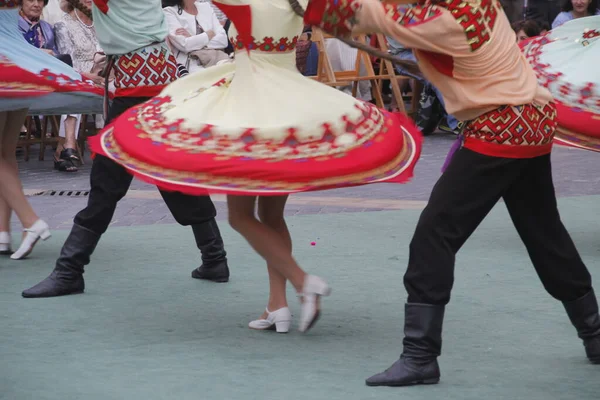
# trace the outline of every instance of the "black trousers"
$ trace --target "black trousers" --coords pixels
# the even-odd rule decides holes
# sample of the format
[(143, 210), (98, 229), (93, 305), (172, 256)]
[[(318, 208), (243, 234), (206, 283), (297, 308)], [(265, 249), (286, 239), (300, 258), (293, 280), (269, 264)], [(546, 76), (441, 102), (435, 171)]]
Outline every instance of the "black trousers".
[[(75, 224), (82, 226), (100, 235), (104, 233), (110, 224), (117, 204), (126, 194), (133, 179), (132, 175), (127, 172), (125, 168), (108, 158), (97, 154), (93, 162), (90, 178), (91, 188), (89, 195), (87, 207), (78, 213), (74, 219)], [(217, 212), (210, 196), (190, 196), (177, 192), (161, 191), (161, 194), (170, 211), (178, 223), (185, 226), (203, 223), (215, 217)], [(134, 98), (123, 97), (115, 98), (109, 110), (107, 121), (108, 123), (130, 108), (149, 99), (147, 98)]]
[(490, 157), (462, 148), (455, 155), (449, 166), (434, 187), (427, 205), (420, 217), (410, 247), (409, 263), (404, 279), (409, 303), (444, 305), (449, 302), (454, 279), (455, 255), (497, 202), (503, 198), (513, 223), (526, 247), (533, 265), (545, 288), (551, 296), (562, 301), (574, 300), (588, 293), (592, 289), (591, 277), (580, 257), (571, 238), (560, 219), (552, 178), (550, 155), (527, 159), (514, 159)]

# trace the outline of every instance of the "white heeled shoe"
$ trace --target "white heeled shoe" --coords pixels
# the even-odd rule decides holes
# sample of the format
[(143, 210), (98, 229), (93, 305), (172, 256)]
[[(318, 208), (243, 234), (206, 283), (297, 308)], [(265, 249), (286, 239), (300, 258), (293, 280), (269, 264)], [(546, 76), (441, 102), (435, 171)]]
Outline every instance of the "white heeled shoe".
[(33, 249), (33, 248), (39, 239), (45, 240), (49, 239), (51, 235), (48, 224), (39, 218), (30, 228), (23, 229), (26, 233), (20, 246), (15, 253), (11, 254), (11, 259), (16, 260), (22, 259), (29, 255)]
[(279, 333), (287, 333), (291, 324), (291, 320), (292, 316), (290, 311), (288, 307), (283, 307), (273, 312), (269, 312), (266, 308), (267, 315), (266, 319), (260, 319), (252, 321), (248, 325), (250, 329), (259, 330), (270, 330), (275, 329)]
[(12, 254), (12, 250), (11, 245), (12, 245), (11, 236), (9, 232), (0, 232), (0, 255), (7, 255)]
[(327, 296), (331, 294), (331, 289), (324, 280), (319, 277), (312, 275), (306, 275), (302, 291), (298, 296), (303, 299), (302, 302), (299, 332), (305, 332), (314, 326), (320, 315), (319, 300), (321, 296)]

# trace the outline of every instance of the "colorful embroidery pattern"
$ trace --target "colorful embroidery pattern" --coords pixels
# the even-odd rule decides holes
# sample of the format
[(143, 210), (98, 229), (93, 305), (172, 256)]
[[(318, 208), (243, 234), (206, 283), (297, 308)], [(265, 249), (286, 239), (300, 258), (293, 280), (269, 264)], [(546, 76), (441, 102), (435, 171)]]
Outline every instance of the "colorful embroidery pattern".
[(358, 22), (356, 18), (356, 13), (360, 8), (360, 2), (356, 0), (327, 0), (325, 10), (319, 25), (323, 30), (333, 35), (347, 35)]
[(551, 104), (541, 107), (530, 104), (517, 106), (504, 106), (484, 114), (466, 124), (463, 133), (466, 140), (473, 139), (491, 144), (518, 146), (540, 146), (549, 144), (553, 139), (557, 124), (556, 119), (557, 114), (555, 106)]
[(386, 11), (386, 15), (399, 24), (404, 26), (417, 25), (438, 16), (443, 12), (436, 6), (416, 7), (409, 7), (411, 8), (401, 7), (401, 8), (394, 4), (383, 4)]
[(501, 8), (497, 0), (480, 0), (477, 5), (472, 5), (462, 0), (446, 0), (439, 3), (438, 6), (448, 9), (456, 20), (464, 30), (471, 51), (476, 51), (489, 41), (497, 19), (498, 13)]
[[(183, 151), (193, 153), (203, 153), (231, 157), (251, 157), (255, 159), (264, 159), (273, 162), (296, 159), (339, 156), (372, 140), (375, 136), (384, 134), (387, 129), (383, 112), (368, 103), (357, 103), (356, 107), (360, 112), (356, 118), (342, 117), (342, 130), (336, 130), (332, 126), (340, 126), (339, 122), (334, 121), (322, 123), (322, 131), (307, 139), (296, 135), (298, 130), (292, 126), (288, 128), (286, 137), (281, 140), (264, 140), (254, 133), (255, 129), (251, 128), (247, 129), (240, 138), (231, 138), (218, 132), (218, 128), (208, 124), (199, 129), (192, 130), (184, 128), (185, 120), (167, 122), (163, 114), (174, 106), (169, 97), (159, 97), (150, 101), (144, 106), (136, 109), (137, 113), (133, 119), (136, 123), (136, 129), (143, 131), (143, 138), (149, 138), (156, 146), (167, 146), (170, 151)], [(222, 86), (220, 81), (212, 86)], [(240, 146), (241, 141), (244, 145)]]
[[(395, 158), (384, 164), (371, 170), (347, 175), (321, 178), (306, 182), (273, 181), (221, 176), (208, 173), (181, 171), (174, 171), (154, 166), (133, 158), (123, 151), (115, 140), (110, 127), (102, 136), (102, 144), (108, 156), (118, 161), (135, 174), (148, 178), (155, 178), (170, 184), (181, 184), (187, 186), (195, 185), (199, 187), (206, 187), (216, 191), (220, 188), (226, 190), (236, 189), (242, 192), (292, 192), (358, 185), (379, 181), (398, 176), (406, 170), (414, 161), (414, 154), (416, 145), (409, 133), (402, 128), (401, 132), (405, 139), (405, 145), (402, 150)], [(310, 161), (319, 161), (312, 157)]]
[(21, 68), (10, 61), (8, 58), (0, 56), (0, 79), (8, 76), (12, 76), (11, 82), (0, 82), (1, 90), (5, 93), (12, 92), (16, 98), (18, 91), (24, 95), (29, 92), (83, 92), (96, 94), (102, 96), (104, 92), (102, 88), (94, 85), (92, 81), (74, 79), (62, 74), (55, 74), (46, 69), (34, 74)]
[(539, 84), (549, 90), (558, 101), (567, 106), (574, 107), (600, 114), (600, 86), (595, 82), (587, 82), (577, 86), (571, 84), (563, 81), (563, 73), (559, 72), (554, 72), (550, 64), (541, 62), (541, 58), (545, 49), (545, 45), (551, 44), (551, 40), (545, 35), (534, 39), (526, 45), (523, 51), (526, 58), (533, 67), (538, 79)]
[(293, 51), (296, 47), (298, 39), (298, 36), (294, 36), (291, 40), (285, 36), (278, 39), (275, 39), (271, 37), (265, 37), (260, 41), (258, 41), (251, 35), (252, 42), (249, 44), (244, 43), (240, 35), (230, 38), (233, 46), (238, 50), (242, 50), (247, 49), (251, 51), (274, 52), (280, 53)]
[(115, 86), (117, 90), (138, 88), (141, 87), (150, 87), (163, 86), (173, 81), (177, 78), (177, 63), (175, 58), (165, 45), (161, 44), (154, 44), (119, 57), (115, 64)]

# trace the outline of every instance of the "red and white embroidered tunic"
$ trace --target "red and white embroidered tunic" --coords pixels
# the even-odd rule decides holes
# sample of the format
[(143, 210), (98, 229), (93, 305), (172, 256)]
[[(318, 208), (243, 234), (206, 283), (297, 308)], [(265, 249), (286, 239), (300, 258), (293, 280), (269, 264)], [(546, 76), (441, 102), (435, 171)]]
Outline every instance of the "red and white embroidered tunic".
[(115, 77), (115, 97), (152, 97), (159, 94), (168, 84), (178, 78), (176, 61), (165, 41), (169, 33), (160, 0), (94, 0), (92, 9), (97, 36), (101, 47), (107, 54), (117, 56), (114, 67)]
[(213, 2), (233, 21), (229, 33), (236, 47), (235, 62), (216, 66), (195, 72), (170, 84), (159, 96), (126, 112), (91, 142), (94, 149), (121, 164), (139, 177), (163, 188), (194, 194), (203, 194), (207, 191), (243, 195), (280, 195), (303, 191), (317, 190), (379, 182), (407, 182), (420, 155), (421, 139), (419, 131), (406, 116), (395, 116), (300, 74), (296, 66), (295, 45), (304, 25), (302, 18), (294, 13), (287, 0), (222, 0)]
[(556, 123), (552, 95), (538, 84), (533, 70), (519, 50), (513, 32), (498, 0), (443, 0), (414, 7), (400, 13), (395, 4), (384, 4), (377, 0), (311, 0), (304, 19), (309, 24), (319, 26), (330, 33), (344, 35), (379, 32), (391, 37), (413, 50), (425, 77), (441, 91), (448, 112), (463, 121), (468, 121), (465, 126), (465, 147), (485, 155), (516, 158), (527, 158), (550, 153)]

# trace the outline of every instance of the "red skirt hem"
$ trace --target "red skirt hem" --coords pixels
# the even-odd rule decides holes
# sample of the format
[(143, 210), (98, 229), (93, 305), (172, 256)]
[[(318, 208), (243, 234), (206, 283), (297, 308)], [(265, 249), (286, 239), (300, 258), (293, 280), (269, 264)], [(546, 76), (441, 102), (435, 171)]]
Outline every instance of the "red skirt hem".
[(270, 179), (260, 174), (246, 177), (240, 176), (244, 169), (237, 169), (235, 173), (229, 176), (221, 172), (213, 175), (209, 172), (201, 173), (201, 178), (188, 171), (171, 170), (163, 168), (158, 168), (144, 160), (138, 160), (131, 155), (114, 149), (119, 146), (113, 139), (110, 129), (88, 139), (91, 151), (111, 159), (124, 166), (132, 175), (145, 182), (155, 185), (163, 190), (180, 192), (191, 195), (202, 195), (215, 194), (255, 196), (273, 196), (304, 192), (327, 190), (345, 187), (361, 186), (376, 183), (407, 183), (414, 175), (414, 168), (420, 156), (422, 143), (422, 136), (416, 127), (412, 128), (407, 125), (406, 120), (402, 120), (403, 128), (397, 127), (397, 133), (403, 137), (402, 151), (377, 166), (371, 166), (362, 171), (358, 167), (354, 171), (340, 172), (339, 176), (316, 176), (312, 179), (290, 180), (283, 180), (284, 173)]

